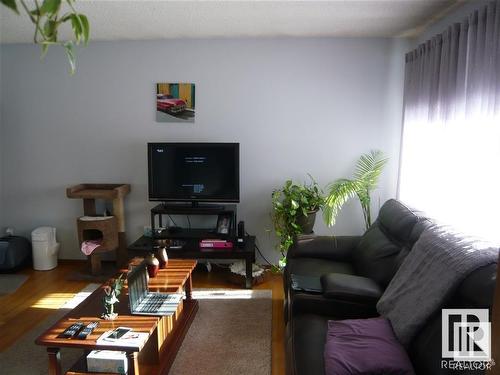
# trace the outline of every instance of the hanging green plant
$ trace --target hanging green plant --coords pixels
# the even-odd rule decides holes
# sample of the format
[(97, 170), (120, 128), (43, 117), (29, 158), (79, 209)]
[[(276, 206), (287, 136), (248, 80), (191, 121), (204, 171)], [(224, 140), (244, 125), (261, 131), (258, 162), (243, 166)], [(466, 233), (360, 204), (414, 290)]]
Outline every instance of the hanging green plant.
[[(2, 4), (9, 8), (20, 16), (20, 9), (27, 14), (29, 18), (35, 27), (34, 36), (34, 44), (40, 44), (42, 49), (41, 56), (43, 58), (51, 45), (58, 45), (63, 47), (67, 55), (70, 66), (70, 75), (75, 74), (76, 64), (75, 46), (82, 43), (86, 46), (88, 44), (90, 32), (90, 26), (86, 16), (77, 12), (74, 6), (75, 0), (45, 0), (41, 3), (36, 0), (34, 2), (34, 7), (30, 9), (25, 0), (0, 0)], [(74, 35), (74, 39), (63, 41), (58, 40), (59, 27), (64, 24), (70, 24)], [(64, 2), (68, 6), (63, 6)]]

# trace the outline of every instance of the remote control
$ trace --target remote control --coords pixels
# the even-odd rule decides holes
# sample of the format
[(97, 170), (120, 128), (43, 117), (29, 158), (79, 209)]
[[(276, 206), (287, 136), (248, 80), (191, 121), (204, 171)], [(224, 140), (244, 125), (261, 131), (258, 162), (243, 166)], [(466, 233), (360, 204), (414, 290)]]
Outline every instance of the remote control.
[(66, 329), (62, 334), (63, 337), (69, 338), (74, 336), (75, 335), (85, 326), (83, 322), (76, 322)]
[(93, 331), (99, 324), (99, 322), (97, 321), (95, 321), (90, 323), (78, 334), (77, 338), (80, 339), (86, 339), (88, 335), (90, 335)]

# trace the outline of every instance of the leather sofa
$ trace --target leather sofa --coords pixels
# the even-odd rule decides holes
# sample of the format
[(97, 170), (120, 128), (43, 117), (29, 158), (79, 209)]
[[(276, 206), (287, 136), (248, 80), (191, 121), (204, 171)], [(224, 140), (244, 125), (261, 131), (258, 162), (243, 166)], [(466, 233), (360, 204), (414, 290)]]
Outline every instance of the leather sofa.
[[(287, 255), (287, 265), (284, 271), (286, 338), (286, 362), (287, 374), (296, 375), (321, 375), (325, 374), (323, 354), (328, 320), (354, 319), (378, 316), (376, 309), (376, 303), (403, 261), (425, 228), (431, 225), (431, 221), (398, 201), (391, 199), (381, 207), (378, 218), (363, 236), (339, 236), (335, 237), (313, 236), (301, 236), (290, 249)], [(417, 374), (449, 374), (458, 372), (441, 368), (441, 312), (439, 311), (425, 325), (416, 336), (410, 345), (408, 353)], [(496, 281), (497, 265), (493, 264), (473, 271), (461, 284), (457, 291), (448, 299), (445, 308), (491, 308)], [(316, 292), (297, 291), (291, 288), (291, 274), (320, 278), (321, 289)]]

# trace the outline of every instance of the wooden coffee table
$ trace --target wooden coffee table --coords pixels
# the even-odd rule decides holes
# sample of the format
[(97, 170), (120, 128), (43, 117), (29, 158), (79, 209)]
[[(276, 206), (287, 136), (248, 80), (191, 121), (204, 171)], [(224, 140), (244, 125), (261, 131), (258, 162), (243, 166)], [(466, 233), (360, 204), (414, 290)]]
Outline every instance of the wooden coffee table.
[[(66, 374), (71, 375), (88, 374), (86, 364), (86, 356), (90, 351), (98, 349), (123, 351), (128, 354), (128, 375), (161, 374), (168, 373), (186, 333), (198, 310), (198, 302), (191, 297), (192, 281), (191, 274), (196, 264), (196, 260), (170, 260), (166, 269), (160, 270), (157, 276), (149, 280), (149, 287), (150, 291), (167, 292), (180, 292), (185, 289), (186, 299), (182, 300), (175, 314), (171, 316), (145, 316), (131, 315), (128, 304), (128, 292), (126, 286), (119, 297), (120, 302), (115, 305), (115, 310), (119, 315), (115, 321), (107, 321), (99, 318), (103, 311), (102, 298), (104, 294), (102, 286), (37, 338), (34, 343), (47, 347), (50, 375), (62, 375), (60, 360), (60, 347), (83, 349), (83, 354), (78, 361)], [(99, 336), (106, 331), (114, 329), (120, 326), (132, 327), (134, 331), (148, 333), (149, 337), (144, 345), (130, 348), (97, 345), (96, 341)], [(80, 321), (86, 324), (98, 320), (101, 324), (84, 340), (61, 338), (60, 334), (73, 323)]]

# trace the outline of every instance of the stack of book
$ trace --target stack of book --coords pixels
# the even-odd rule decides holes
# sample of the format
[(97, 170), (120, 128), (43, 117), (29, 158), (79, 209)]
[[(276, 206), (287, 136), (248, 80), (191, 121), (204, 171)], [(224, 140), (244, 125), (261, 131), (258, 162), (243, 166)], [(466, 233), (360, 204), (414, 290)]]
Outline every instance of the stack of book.
[[(128, 361), (126, 351), (110, 350), (92, 350), (87, 356), (87, 371), (94, 372), (102, 372), (126, 374), (128, 369)], [(117, 347), (130, 348), (142, 348), (145, 344), (149, 337), (149, 333), (145, 332), (134, 332), (131, 328), (123, 327), (119, 327), (114, 330), (106, 331), (97, 339), (96, 344), (100, 346), (107, 346), (115, 348)], [(118, 335), (123, 334), (122, 337)]]
[(136, 332), (131, 330), (121, 337), (117, 339), (110, 339), (110, 334), (114, 331), (110, 330), (102, 334), (97, 340), (96, 344), (103, 346), (112, 346), (135, 347), (142, 347), (147, 340), (150, 334), (143, 332)]
[(220, 239), (204, 239), (199, 242), (200, 251), (204, 252), (211, 251), (231, 250), (233, 248), (233, 244), (231, 241)]

